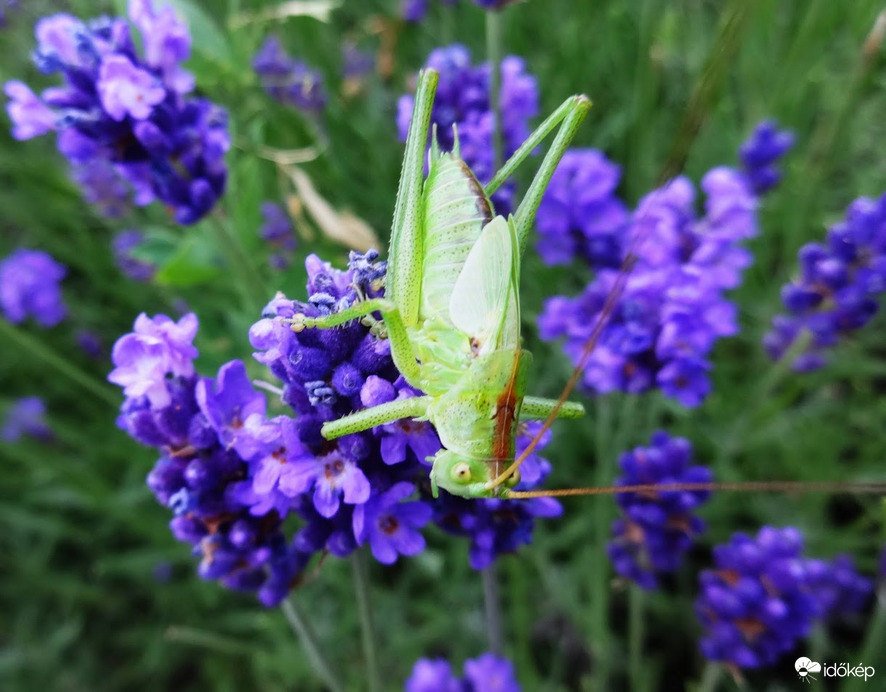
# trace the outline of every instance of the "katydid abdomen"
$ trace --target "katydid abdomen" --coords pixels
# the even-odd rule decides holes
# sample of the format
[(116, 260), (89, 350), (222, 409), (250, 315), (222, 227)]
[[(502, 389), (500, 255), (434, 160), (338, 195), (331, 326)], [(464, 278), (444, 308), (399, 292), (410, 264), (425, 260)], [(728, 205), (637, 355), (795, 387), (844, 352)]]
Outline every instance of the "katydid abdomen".
[(493, 217), (491, 204), (473, 173), (457, 153), (440, 154), (433, 150), (422, 199), (424, 228), (423, 265), (421, 314), (423, 319), (438, 318), (452, 326), (449, 316), (452, 289), (484, 227)]

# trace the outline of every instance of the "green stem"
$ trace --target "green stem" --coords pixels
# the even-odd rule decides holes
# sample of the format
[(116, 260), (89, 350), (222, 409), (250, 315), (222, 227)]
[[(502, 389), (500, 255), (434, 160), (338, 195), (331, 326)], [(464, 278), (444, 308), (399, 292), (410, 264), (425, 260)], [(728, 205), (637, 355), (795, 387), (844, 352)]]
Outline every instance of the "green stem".
[(500, 96), (501, 79), (502, 41), (501, 12), (494, 10), (485, 11), (486, 19), (486, 35), (487, 57), (490, 64), (490, 106), (493, 113), (493, 170), (497, 170), (503, 162), (503, 139)]
[[(833, 117), (822, 119), (813, 135), (809, 155), (802, 179), (804, 186), (800, 194), (793, 225), (785, 237), (791, 244), (791, 248), (795, 248), (799, 245), (812, 216), (820, 210), (817, 201), (821, 196), (822, 186), (830, 181), (836, 152), (840, 150), (847, 132), (851, 132), (851, 121), (857, 114), (859, 100), (869, 82), (872, 69), (877, 62), (871, 57), (872, 48), (866, 40), (860, 51), (855, 69), (851, 78), (842, 91), (843, 99)], [(874, 55), (879, 49), (879, 44), (875, 44)]]
[(632, 583), (629, 589), (629, 668), (628, 672), (631, 689), (637, 691), (642, 688), (643, 674), (645, 667), (645, 662), (643, 658), (643, 645), (645, 634), (644, 630), (645, 624), (645, 594), (642, 588)]
[(291, 597), (283, 601), (281, 608), (290, 626), (302, 645), (313, 669), (332, 692), (345, 692), (345, 687), (333, 672), (333, 670), (304, 614), (293, 598)]
[(713, 692), (716, 690), (723, 668), (721, 664), (709, 661), (706, 665), (700, 682), (695, 692)]
[[(869, 625), (865, 641), (858, 661), (866, 665), (872, 665), (880, 660), (883, 652), (886, 648), (886, 613), (886, 587), (881, 587), (881, 592), (878, 596), (878, 604), (872, 620)], [(862, 679), (849, 679), (844, 689), (848, 692), (859, 692), (867, 687)]]
[(643, 0), (640, 6), (638, 21), (638, 37), (634, 84), (631, 111), (631, 135), (628, 140), (629, 152), (628, 156), (635, 174), (627, 177), (625, 184), (630, 187), (629, 194), (631, 198), (638, 199), (649, 186), (646, 173), (655, 165), (651, 163), (651, 156), (656, 149), (653, 145), (655, 133), (648, 125), (650, 121), (650, 112), (654, 107), (658, 84), (657, 72), (651, 63), (651, 50), (654, 37), (654, 27), (657, 17), (658, 0)]
[(688, 158), (691, 147), (703, 124), (713, 103), (716, 94), (734, 66), (734, 58), (753, 14), (761, 4), (762, 0), (732, 0), (725, 11), (701, 75), (693, 88), (682, 123), (674, 139), (666, 162), (659, 175), (658, 182), (662, 184), (672, 179), (682, 171)]
[(734, 420), (727, 434), (722, 437), (722, 444), (718, 445), (719, 450), (715, 464), (715, 471), (719, 473), (723, 470), (741, 442), (745, 439), (746, 430), (754, 421), (765, 417), (760, 413), (767, 410), (767, 403), (772, 401), (771, 395), (776, 389), (792, 371), (792, 365), (798, 356), (807, 350), (812, 336), (808, 332), (800, 335), (786, 352), (772, 365), (758, 382), (753, 393), (747, 400), (753, 402), (764, 402), (758, 407), (744, 407), (741, 412)]
[(500, 604), (500, 593), (496, 563), (494, 562), (487, 567), (481, 570), (483, 587), (486, 624), (490, 651), (498, 656), (502, 656), (504, 640)]
[(365, 549), (356, 551), (352, 556), (353, 578), (361, 629), (361, 634), (364, 657), (367, 670), (368, 687), (371, 692), (379, 692), (381, 688), (377, 658), (375, 630), (371, 606), (367, 558)]
[(120, 396), (112, 389), (83, 370), (58, 353), (43, 341), (34, 337), (0, 317), (0, 337), (7, 342), (12, 342), (28, 353), (30, 357), (40, 360), (90, 393), (115, 408), (119, 407), (121, 400)]
[(228, 266), (233, 274), (242, 297), (244, 309), (251, 314), (255, 314), (271, 298), (261, 276), (248, 257), (241, 243), (229, 226), (229, 221), (216, 215), (209, 224), (213, 231), (216, 242)]
[[(593, 563), (591, 574), (591, 615), (592, 648), (595, 653), (594, 660), (594, 690), (605, 690), (609, 688), (608, 680), (610, 663), (607, 586), (609, 573), (609, 560), (597, 559)], [(602, 486), (609, 483), (610, 434), (612, 427), (612, 407), (608, 397), (604, 396), (596, 401), (595, 450), (595, 485)], [(609, 524), (609, 504), (605, 501), (594, 503), (595, 545), (604, 546), (608, 538)]]

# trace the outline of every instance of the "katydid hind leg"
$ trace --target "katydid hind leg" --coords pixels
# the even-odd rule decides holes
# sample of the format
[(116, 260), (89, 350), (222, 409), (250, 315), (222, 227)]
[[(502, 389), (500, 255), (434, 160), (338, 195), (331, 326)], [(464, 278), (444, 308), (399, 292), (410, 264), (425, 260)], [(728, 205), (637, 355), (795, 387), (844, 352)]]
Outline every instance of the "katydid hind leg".
[(422, 195), (424, 176), (424, 161), (432, 110), (439, 74), (435, 70), (425, 69), (420, 74), (406, 144), (396, 202), (388, 256), (389, 272), (386, 279), (386, 296), (400, 308), (403, 323), (409, 327), (416, 326), (419, 318), (424, 256), (424, 230), (422, 222)]
[(560, 161), (572, 142), (578, 129), (587, 115), (591, 106), (590, 100), (586, 96), (581, 95), (571, 98), (571, 104), (550, 148), (517, 209), (514, 218), (521, 257), (528, 243), (529, 234), (534, 224), (537, 211), (541, 203), (543, 196)]
[(510, 158), (485, 187), (486, 195), (492, 195), (532, 153), (535, 148), (559, 125), (559, 129), (552, 144), (518, 208), (515, 217), (520, 254), (524, 252), (528, 241), (528, 237), (544, 192), (560, 160), (572, 141), (578, 128), (586, 116), (591, 106), (590, 100), (585, 95), (577, 95), (569, 98), (534, 131)]
[(556, 418), (576, 419), (585, 416), (585, 409), (583, 405), (577, 402), (566, 401), (558, 410), (556, 400), (527, 396), (524, 397), (520, 413), (521, 420), (544, 420), (556, 410)]
[(489, 197), (496, 192), (501, 186), (532, 153), (537, 146), (555, 129), (575, 106), (576, 97), (572, 96), (565, 101), (535, 129), (495, 174), (491, 180), (483, 187)]

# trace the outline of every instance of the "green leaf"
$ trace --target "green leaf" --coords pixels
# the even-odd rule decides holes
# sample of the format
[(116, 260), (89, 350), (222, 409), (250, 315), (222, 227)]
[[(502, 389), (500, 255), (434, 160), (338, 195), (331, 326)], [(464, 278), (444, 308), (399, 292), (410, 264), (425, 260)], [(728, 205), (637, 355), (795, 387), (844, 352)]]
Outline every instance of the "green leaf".
[(187, 235), (176, 251), (162, 267), (154, 277), (159, 284), (175, 287), (184, 287), (197, 285), (209, 282), (221, 273), (213, 247), (209, 238), (198, 226), (187, 231)]
[(132, 258), (160, 267), (168, 263), (178, 249), (182, 238), (165, 227), (157, 226), (150, 226), (143, 229), (144, 237), (143, 242), (131, 251)]
[(211, 16), (191, 0), (167, 0), (179, 13), (188, 25), (191, 33), (193, 50), (217, 62), (229, 64), (232, 62), (232, 53), (230, 45), (225, 34), (219, 27)]
[[(160, 0), (154, 4), (158, 9), (166, 5), (173, 6), (180, 18), (187, 23), (192, 39), (192, 49), (194, 53), (214, 62), (228, 64), (232, 63), (232, 51), (226, 36), (212, 17), (191, 0)], [(129, 0), (113, 0), (114, 7), (119, 15), (128, 17), (127, 7)], [(188, 64), (189, 68), (195, 67)]]

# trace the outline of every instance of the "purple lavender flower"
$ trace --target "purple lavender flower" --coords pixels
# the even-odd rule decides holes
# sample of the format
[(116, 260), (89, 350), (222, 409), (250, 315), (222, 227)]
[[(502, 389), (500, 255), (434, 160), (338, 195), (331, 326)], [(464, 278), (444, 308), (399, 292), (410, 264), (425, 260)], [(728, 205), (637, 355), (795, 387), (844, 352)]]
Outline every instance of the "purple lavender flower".
[(415, 664), (411, 675), (404, 685), (404, 692), (518, 692), (522, 689), (517, 680), (513, 664), (509, 661), (487, 652), (476, 659), (468, 659), (464, 665), (464, 678), (460, 680), (456, 678), (449, 663), (443, 659), (419, 659)]
[[(428, 8), (428, 0), (403, 0), (401, 4), (401, 15), (402, 19), (408, 22), (415, 23), (420, 22), (426, 15)], [(486, 10), (501, 10), (506, 6), (519, 0), (473, 0), (474, 4)], [(442, 0), (444, 4), (449, 5), (455, 4), (457, 0)]]
[(287, 268), (291, 260), (291, 256), (297, 246), (295, 234), (290, 217), (281, 206), (272, 202), (264, 202), (261, 206), (261, 213), (264, 220), (259, 232), (262, 239), (266, 241), (273, 250), (270, 259), (271, 268), (282, 270)]
[(567, 264), (578, 256), (596, 270), (603, 268), (619, 268), (622, 257), (622, 232), (630, 217), (625, 206), (614, 194), (620, 177), (620, 169), (596, 149), (567, 151), (552, 178), (539, 207), (537, 224), (539, 235), (537, 249), (545, 263), (550, 265)]
[(189, 56), (190, 42), (187, 29), (168, 6), (156, 12), (151, 0), (130, 0), (129, 11), (132, 21), (141, 31), (146, 56), (139, 56), (125, 19), (100, 18), (85, 23), (65, 13), (40, 19), (35, 30), (38, 44), (33, 56), (36, 64), (46, 74), (62, 73), (63, 85), (44, 90), (39, 98), (22, 82), (6, 82), (5, 91), (11, 100), (7, 107), (16, 139), (27, 139), (55, 131), (59, 150), (77, 167), (113, 166), (115, 173), (133, 186), (138, 205), (156, 197), (173, 209), (178, 223), (194, 223), (207, 213), (224, 191), (226, 176), (224, 155), (229, 145), (225, 112), (206, 100), (186, 96), (193, 86), (193, 78), (179, 66)]
[(360, 80), (364, 77), (372, 72), (375, 67), (375, 58), (371, 52), (358, 48), (353, 42), (346, 40), (342, 45), (342, 58), (343, 64), (342, 75), (345, 80)]
[(167, 376), (180, 377), (190, 377), (194, 374), (193, 361), (199, 353), (192, 343), (198, 328), (198, 318), (192, 313), (183, 316), (177, 323), (165, 315), (159, 315), (152, 319), (143, 313), (135, 320), (134, 331), (118, 339), (112, 350), (112, 361), (116, 367), (108, 376), (109, 381), (124, 387), (124, 394), (131, 398), (146, 397), (153, 407), (162, 408), (170, 403), (170, 394), (167, 383)]
[[(146, 479), (157, 500), (175, 514), (169, 526), (177, 539), (191, 544), (195, 556), (200, 558), (198, 572), (204, 579), (216, 579), (230, 589), (256, 592), (259, 601), (268, 607), (277, 605), (297, 582), (311, 554), (286, 541), (281, 528), (287, 507), (266, 503), (263, 513), (256, 511), (256, 504), (245, 500), (244, 485), (251, 487), (250, 475), (258, 470), (268, 455), (276, 453), (284, 460), (302, 450), (297, 441), (282, 435), (282, 426), (260, 420), (249, 429), (262, 433), (249, 441), (248, 431), (231, 425), (237, 406), (233, 399), (239, 394), (244, 396), (244, 410), (265, 410), (254, 400), (255, 393), (242, 382), (246, 372), (239, 361), (224, 365), (216, 382), (195, 377), (192, 360), (198, 354), (190, 344), (197, 330), (197, 318), (188, 314), (177, 323), (162, 315), (151, 319), (142, 314), (135, 322), (135, 331), (120, 338), (113, 348), (115, 368), (108, 379), (127, 387), (127, 398), (122, 406), (117, 425), (141, 443), (157, 448), (162, 455)], [(242, 457), (237, 449), (248, 449), (255, 464)]]
[(428, 8), (428, 0), (403, 0), (401, 7), (401, 16), (405, 21), (414, 23), (422, 20), (427, 12)]
[(750, 186), (757, 195), (763, 194), (778, 184), (781, 178), (781, 174), (775, 164), (788, 150), (792, 148), (795, 140), (794, 136), (791, 132), (778, 130), (775, 121), (767, 120), (758, 124), (750, 137), (742, 146), (740, 150), (740, 156), (744, 172), (750, 182)]
[[(279, 491), (291, 498), (290, 504), (306, 523), (297, 536), (298, 545), (313, 550), (327, 549), (338, 555), (346, 555), (362, 543), (369, 543), (378, 559), (391, 562), (399, 554), (412, 554), (424, 546), (416, 530), (426, 521), (423, 501), (407, 502), (406, 497), (414, 492), (417, 482), (428, 474), (407, 441), (402, 443), (405, 457), (398, 464), (388, 465), (382, 457), (383, 441), (397, 435), (386, 426), (328, 441), (319, 434), (322, 423), (375, 403), (372, 393), (381, 387), (368, 385), (365, 405), (360, 395), (369, 382), (384, 382), (382, 388), (393, 399), (404, 385), (392, 363), (388, 342), (371, 335), (369, 328), (357, 321), (333, 330), (306, 330), (295, 334), (283, 320), (298, 312), (316, 315), (345, 308), (363, 296), (379, 296), (384, 267), (375, 251), (364, 256), (353, 253), (349, 272), (339, 272), (312, 255), (307, 260), (309, 302), (292, 302), (280, 294), (265, 308), (265, 317), (250, 329), (250, 340), (259, 351), (254, 355), (284, 382), (284, 402), (290, 405), (296, 415), (295, 435), (310, 453), (288, 461), (287, 478), (279, 480)], [(440, 449), (437, 441), (432, 453)]]
[[(416, 23), (423, 20), (428, 10), (428, 0), (402, 0), (400, 15), (405, 22)], [(458, 0), (440, 0), (447, 5), (454, 5)]]
[(103, 359), (106, 355), (105, 347), (102, 339), (98, 334), (91, 330), (87, 329), (79, 329), (75, 335), (75, 340), (78, 346), (86, 355), (95, 360)]
[(394, 485), (388, 490), (373, 497), (367, 502), (356, 507), (354, 514), (354, 533), (359, 543), (369, 542), (374, 558), (384, 564), (391, 564), (396, 561), (398, 554), (411, 557), (425, 549), (425, 539), (418, 530), (430, 521), (432, 514), (431, 507), (419, 501), (402, 503), (402, 501), (415, 493), (416, 487), (410, 482), (402, 482)]
[[(562, 506), (554, 498), (536, 498), (518, 501), (494, 499), (466, 499), (442, 493), (434, 505), (434, 521), (446, 532), (470, 538), (469, 563), (473, 569), (480, 570), (492, 564), (498, 556), (514, 552), (522, 545), (527, 545), (531, 542), (535, 518), (554, 518), (562, 515)], [(551, 471), (551, 464), (545, 459), (532, 453), (521, 466), (522, 480), (517, 486), (517, 490), (528, 490), (540, 484)], [(534, 422), (521, 424), (515, 446), (517, 455), (521, 455), (542, 425)], [(550, 439), (549, 434), (542, 438), (537, 450), (547, 444)]]
[(0, 27), (5, 27), (7, 24), (7, 11), (14, 10), (19, 8), (19, 0), (0, 0)]
[(136, 190), (126, 176), (120, 173), (115, 165), (106, 160), (94, 159), (87, 165), (75, 163), (71, 165), (70, 176), (79, 186), (84, 199), (87, 203), (95, 205), (101, 214), (110, 218), (124, 217), (131, 209), (132, 204), (143, 206), (154, 201), (154, 195), (150, 188), (143, 186)]
[(707, 631), (700, 643), (702, 652), (708, 659), (726, 662), (741, 668), (756, 668), (772, 664), (782, 655), (795, 647), (799, 639), (807, 635), (815, 618), (820, 614), (814, 591), (810, 587), (809, 561), (802, 556), (803, 536), (797, 529), (764, 527), (754, 539), (740, 532), (734, 534), (729, 543), (714, 549), (716, 569), (703, 571), (700, 577), (700, 594), (695, 603), (696, 614)]
[(404, 692), (464, 692), (460, 680), (453, 674), (451, 666), (445, 659), (419, 659), (415, 664), (411, 674), (404, 686)]
[(810, 591), (815, 598), (818, 611), (824, 619), (844, 616), (862, 610), (871, 596), (873, 585), (872, 580), (864, 577), (855, 570), (852, 558), (848, 555), (839, 555), (830, 561), (818, 560), (808, 560), (806, 564)]
[(24, 140), (45, 134), (55, 129), (56, 114), (50, 109), (33, 93), (29, 87), (20, 81), (13, 80), (7, 82), (4, 86), (4, 92), (10, 99), (7, 109), (13, 124), (12, 136), (18, 140)]
[[(705, 530), (704, 522), (693, 515), (693, 511), (709, 497), (710, 493), (702, 491), (660, 492), (620, 494), (615, 498), (624, 516), (612, 524), (613, 539), (608, 548), (609, 556), (617, 573), (647, 589), (658, 588), (658, 573), (674, 571), (678, 568), (684, 554), (691, 547), (693, 538)], [(712, 480), (711, 470), (701, 466), (692, 466), (692, 446), (686, 438), (671, 438), (666, 432), (660, 431), (653, 434), (650, 447), (639, 447), (621, 456), (619, 463), (623, 474), (615, 482), (616, 486), (685, 483), (706, 483)]]
[[(462, 45), (457, 44), (432, 51), (425, 66), (437, 69), (441, 74), (432, 114), (432, 124), (437, 126), (437, 136), (442, 150), (448, 151), (454, 148), (454, 124), (457, 128), (462, 158), (471, 168), (481, 183), (487, 183), (495, 173), (493, 154), (493, 114), (489, 102), (489, 65), (472, 66), (470, 52)], [(511, 156), (529, 135), (529, 121), (538, 114), (538, 89), (536, 79), (525, 72), (525, 63), (521, 58), (510, 56), (503, 60), (501, 66), (502, 80), (500, 96), (504, 158)], [(414, 96), (404, 94), (398, 101), (397, 123), (401, 140), (405, 140), (414, 104)], [(506, 214), (511, 211), (514, 186), (505, 184), (492, 198), (498, 214)]]
[(101, 103), (105, 111), (113, 120), (122, 121), (128, 116), (136, 120), (144, 120), (150, 116), (155, 106), (162, 102), (166, 96), (166, 91), (151, 73), (137, 67), (124, 55), (106, 55), (102, 60), (96, 85)]
[(6, 412), (0, 434), (0, 440), (9, 443), (17, 442), (23, 435), (45, 440), (51, 439), (52, 433), (45, 421), (45, 415), (46, 409), (44, 401), (38, 396), (30, 396), (15, 400)]
[(262, 393), (254, 389), (242, 361), (235, 360), (223, 365), (215, 379), (203, 378), (197, 384), (195, 390), (196, 401), (207, 422), (214, 430), (221, 444), (227, 449), (233, 448), (244, 459), (251, 459), (257, 455), (267, 446), (280, 439), (279, 426), (269, 425), (266, 419), (266, 399)]
[[(582, 385), (587, 390), (603, 393), (614, 390), (639, 393), (657, 386), (668, 396), (689, 407), (700, 405), (710, 390), (708, 355), (717, 339), (737, 333), (736, 307), (722, 294), (740, 284), (742, 271), (751, 263), (751, 256), (739, 243), (757, 234), (756, 210), (758, 203), (749, 174), (722, 167), (711, 169), (700, 183), (706, 195), (704, 216), (698, 217), (695, 210), (695, 191), (689, 180), (681, 176), (644, 197), (625, 224), (624, 232), (603, 234), (602, 239), (576, 225), (587, 205), (581, 195), (597, 199), (592, 192), (600, 188), (609, 208), (618, 209), (617, 202), (606, 196), (614, 185), (613, 171), (589, 155), (579, 168), (589, 181), (575, 187), (568, 185), (569, 167), (545, 201), (551, 218), (540, 215), (539, 225), (552, 229), (542, 246), (549, 262), (566, 260), (572, 252), (580, 254), (598, 270), (595, 279), (574, 300), (559, 296), (549, 299), (539, 320), (540, 336), (547, 341), (566, 336), (564, 351), (576, 363), (602, 314), (608, 295), (619, 279), (616, 268), (630, 249), (637, 261), (583, 374)], [(581, 246), (590, 237), (591, 246)]]
[(253, 57), (253, 69), (259, 76), (265, 91), (274, 99), (280, 103), (310, 112), (320, 112), (325, 106), (327, 98), (323, 84), (323, 79), (321, 74), (304, 63), (289, 57), (278, 37), (271, 35)]
[(520, 692), (521, 688), (516, 678), (514, 667), (512, 663), (491, 653), (487, 653), (475, 659), (467, 660), (464, 665), (465, 679), (465, 685), (469, 692)]
[(133, 228), (116, 233), (112, 240), (112, 252), (118, 267), (130, 279), (140, 282), (147, 282), (151, 280), (156, 272), (156, 268), (153, 264), (139, 259), (133, 256), (133, 251), (140, 247), (144, 240), (144, 234), (140, 231)]
[(67, 316), (67, 309), (63, 301), (59, 284), (67, 272), (66, 268), (43, 251), (19, 248), (0, 262), (0, 306), (4, 315), (10, 322), (19, 323), (31, 315), (40, 326), (49, 327), (57, 324)]
[(788, 314), (775, 316), (771, 331), (764, 336), (763, 345), (771, 359), (781, 359), (802, 336), (807, 335), (808, 343), (791, 364), (793, 369), (802, 372), (816, 369), (826, 364), (826, 351), (836, 345), (840, 337), (861, 328), (871, 320), (879, 308), (875, 298), (886, 289), (886, 194), (878, 200), (859, 198), (848, 207), (845, 220), (829, 228), (825, 244), (810, 243), (802, 247), (798, 254), (800, 268), (799, 277), (782, 288), (781, 297)]
[(510, 4), (517, 2), (519, 0), (473, 0), (473, 3), (486, 10), (500, 10)]
[(178, 93), (188, 93), (193, 89), (194, 83), (193, 76), (181, 68), (180, 64), (190, 57), (191, 38), (187, 26), (179, 21), (172, 6), (166, 6), (158, 11), (154, 8), (152, 0), (130, 0), (129, 9), (130, 18), (143, 35), (146, 64), (161, 74), (164, 83)]

